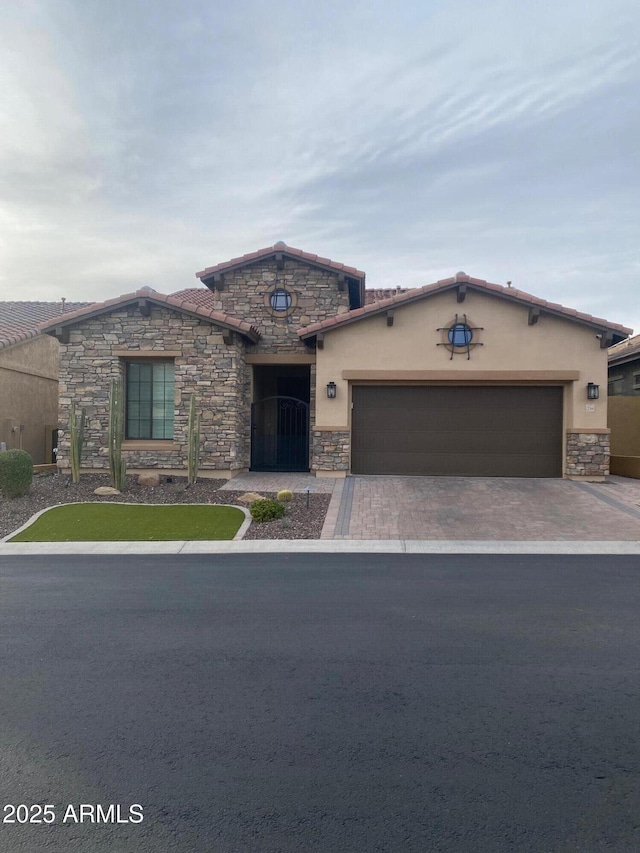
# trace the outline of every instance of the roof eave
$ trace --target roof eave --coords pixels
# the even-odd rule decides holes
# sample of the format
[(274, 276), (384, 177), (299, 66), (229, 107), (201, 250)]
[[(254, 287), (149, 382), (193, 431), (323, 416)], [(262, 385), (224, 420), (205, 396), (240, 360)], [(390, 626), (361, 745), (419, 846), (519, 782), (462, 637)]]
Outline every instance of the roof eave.
[(224, 318), (209, 309), (198, 309), (194, 303), (193, 308), (186, 307), (170, 297), (159, 298), (143, 291), (139, 291), (133, 294), (127, 294), (119, 299), (109, 300), (92, 310), (80, 309), (76, 312), (69, 313), (63, 321), (59, 318), (41, 324), (37, 327), (37, 331), (56, 337), (60, 336), (58, 330), (67, 329), (86, 320), (114, 310), (127, 307), (133, 304), (148, 302), (157, 306), (177, 311), (202, 321), (203, 320), (238, 333), (246, 338), (252, 343), (257, 343), (261, 336), (259, 330), (245, 321), (232, 322), (235, 318)]
[(265, 249), (210, 267), (195, 273), (195, 277), (199, 279), (205, 286), (209, 286), (208, 282), (213, 281), (215, 276), (236, 270), (259, 262), (271, 257), (278, 255), (325, 270), (335, 273), (342, 273), (347, 277), (355, 279), (360, 283), (360, 290), (364, 291), (365, 275), (364, 271), (322, 258), (310, 255), (299, 250), (294, 250), (290, 247), (286, 248), (269, 247)]
[(413, 302), (448, 291), (462, 285), (487, 295), (494, 295), (525, 307), (535, 307), (544, 313), (594, 329), (597, 334), (610, 333), (612, 343), (624, 341), (633, 331), (618, 324), (612, 324), (601, 318), (591, 317), (561, 310), (562, 306), (556, 306), (541, 299), (519, 296), (517, 291), (510, 293), (501, 286), (459, 274), (454, 277), (402, 294), (354, 310), (325, 326), (318, 324), (298, 330), (298, 334), (302, 341), (315, 337), (319, 332), (329, 332), (336, 328), (341, 328), (355, 322), (384, 313), (391, 308), (400, 308)]

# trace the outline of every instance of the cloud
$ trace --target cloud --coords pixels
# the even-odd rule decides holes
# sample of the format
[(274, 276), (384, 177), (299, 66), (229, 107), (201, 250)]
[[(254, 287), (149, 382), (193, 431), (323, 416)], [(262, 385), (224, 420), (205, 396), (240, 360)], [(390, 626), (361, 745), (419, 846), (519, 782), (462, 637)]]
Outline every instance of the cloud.
[(164, 291), (193, 284), (193, 271), (279, 240), (367, 269), (369, 286), (422, 284), (460, 269), (499, 282), (507, 279), (546, 298), (640, 326), (640, 309), (634, 296), (638, 281), (637, 140), (638, 32), (640, 13), (635, 2), (566, 1), (552, 7), (503, 1), (439, 0), (393, 4), (389, 0), (308, 2), (245, 0), (232, 4), (159, 0), (150, 6), (140, 0), (33, 0), (0, 8), (0, 298), (19, 288), (26, 298), (105, 298), (147, 282)]

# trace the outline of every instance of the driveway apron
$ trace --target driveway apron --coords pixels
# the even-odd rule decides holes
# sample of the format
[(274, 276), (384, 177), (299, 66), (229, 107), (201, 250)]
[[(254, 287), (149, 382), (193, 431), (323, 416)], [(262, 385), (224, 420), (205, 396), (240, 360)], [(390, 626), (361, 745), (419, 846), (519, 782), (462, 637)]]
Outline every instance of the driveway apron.
[(412, 477), (384, 476), (354, 476), (348, 478), (341, 492), (333, 529), (323, 531), (323, 538), (347, 539), (470, 540), (640, 540), (640, 481), (613, 476), (600, 485), (555, 479)]

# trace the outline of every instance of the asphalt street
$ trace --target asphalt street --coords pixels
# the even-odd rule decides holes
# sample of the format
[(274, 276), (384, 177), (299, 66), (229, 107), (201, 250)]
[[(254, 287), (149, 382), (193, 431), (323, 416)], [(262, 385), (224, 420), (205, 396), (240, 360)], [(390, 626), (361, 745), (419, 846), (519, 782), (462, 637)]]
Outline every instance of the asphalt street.
[(435, 851), (551, 853), (640, 850), (640, 556), (524, 556), (369, 554), (0, 557), (0, 782), (3, 810), (1, 853), (104, 851), (112, 853), (270, 853), (295, 851), (421, 853)]

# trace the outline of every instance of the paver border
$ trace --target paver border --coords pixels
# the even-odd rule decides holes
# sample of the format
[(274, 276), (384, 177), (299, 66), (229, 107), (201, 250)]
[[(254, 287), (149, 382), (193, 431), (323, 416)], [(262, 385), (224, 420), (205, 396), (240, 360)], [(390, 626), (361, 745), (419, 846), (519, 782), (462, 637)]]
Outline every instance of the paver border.
[(612, 507), (626, 513), (636, 519), (640, 519), (640, 511), (617, 500), (609, 495), (603, 494), (599, 489), (595, 488), (587, 483), (572, 481), (574, 485)]

